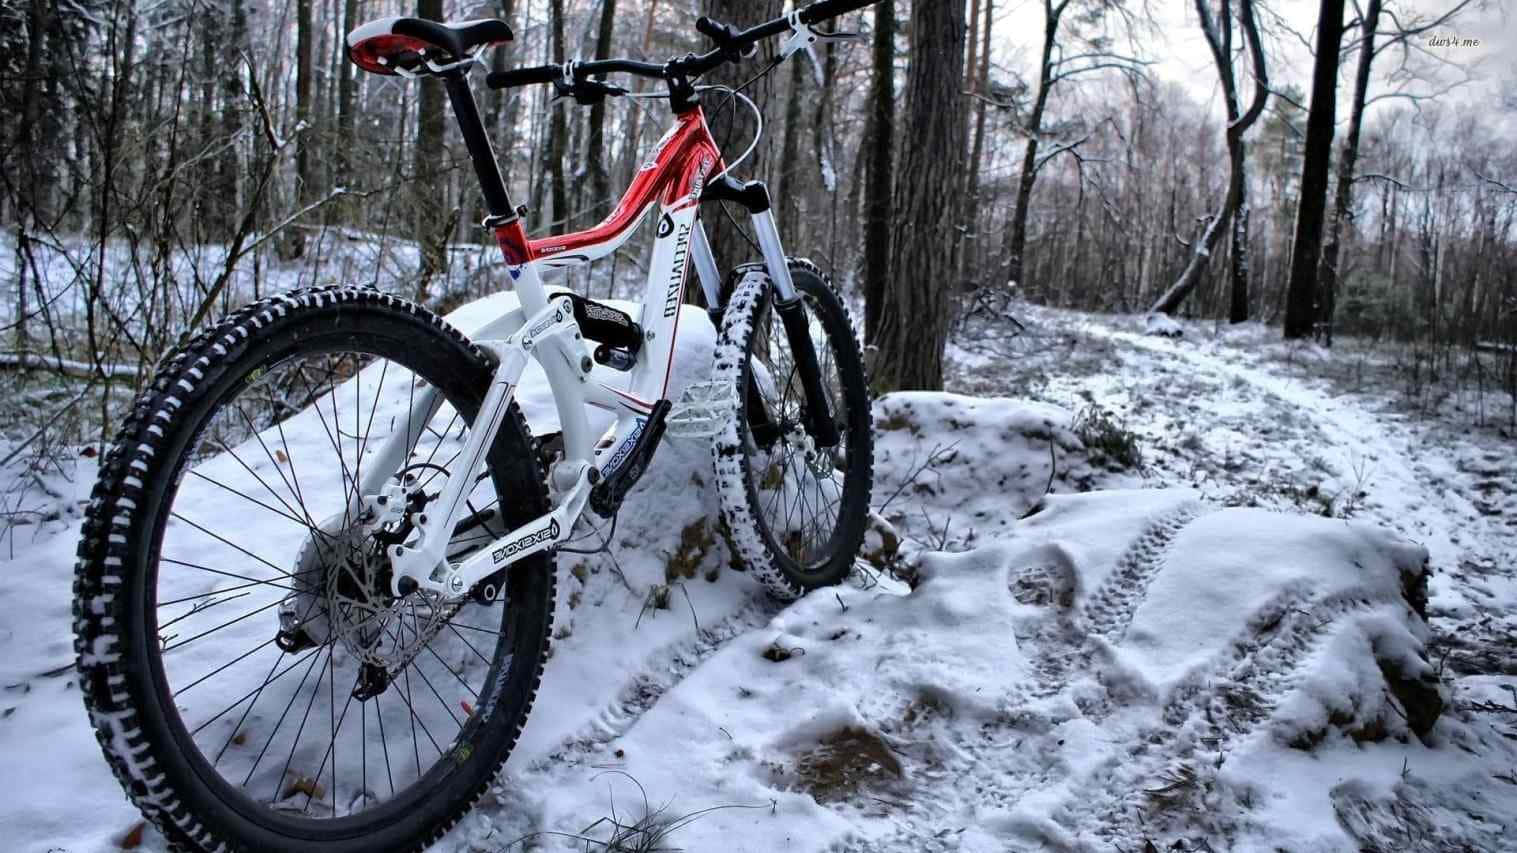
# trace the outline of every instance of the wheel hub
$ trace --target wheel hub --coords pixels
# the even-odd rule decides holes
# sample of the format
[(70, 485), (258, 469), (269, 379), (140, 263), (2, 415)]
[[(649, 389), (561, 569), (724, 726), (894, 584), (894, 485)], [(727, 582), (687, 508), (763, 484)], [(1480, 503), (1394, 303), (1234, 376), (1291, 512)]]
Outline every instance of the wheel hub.
[(278, 643), (287, 653), (322, 645), (340, 645), (361, 663), (362, 672), (352, 695), (363, 701), (378, 695), (432, 640), (461, 605), (421, 589), (396, 598), (390, 591), (394, 568), (388, 556), (386, 531), (366, 529), (366, 525), (349, 523), (339, 516), (327, 520), (310, 536), (297, 559), (293, 590), (281, 603)]

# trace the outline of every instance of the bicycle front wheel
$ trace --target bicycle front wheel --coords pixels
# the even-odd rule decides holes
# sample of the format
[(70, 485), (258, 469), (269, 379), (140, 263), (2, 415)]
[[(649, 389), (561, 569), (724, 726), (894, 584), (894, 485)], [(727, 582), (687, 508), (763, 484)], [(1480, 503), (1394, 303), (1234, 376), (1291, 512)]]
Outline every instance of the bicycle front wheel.
[[(418, 591), (396, 598), (385, 546), (406, 542), (448, 476), (464, 476), (455, 462), (491, 377), (490, 358), (425, 309), (373, 291), (332, 288), (277, 297), (243, 309), (167, 358), (105, 458), (85, 522), (75, 581), (76, 647), (84, 697), (106, 757), (128, 794), (171, 842), (190, 849), (265, 851), (417, 850), (444, 833), (484, 793), (518, 738), (540, 680), (552, 621), (553, 560), (544, 554), (513, 565), (500, 595), (446, 599)], [(456, 527), (449, 553), (455, 559), (549, 508), (542, 473), (524, 423), (513, 406), (469, 499), (470, 515)], [(386, 481), (406, 483), (406, 512), (385, 522), (354, 509), (358, 483), (368, 479), (382, 443), (399, 433), (413, 449)]]
[(713, 446), (722, 513), (738, 557), (776, 597), (789, 600), (817, 588), (838, 583), (851, 571), (867, 527), (873, 473), (871, 408), (859, 346), (847, 308), (822, 272), (808, 261), (791, 261), (791, 277), (804, 301), (821, 384), (840, 436), (837, 445), (820, 448), (809, 433), (806, 397), (786, 330), (774, 307), (771, 280), (761, 267), (750, 268), (740, 276), (724, 314), (713, 381), (732, 389), (733, 412)]

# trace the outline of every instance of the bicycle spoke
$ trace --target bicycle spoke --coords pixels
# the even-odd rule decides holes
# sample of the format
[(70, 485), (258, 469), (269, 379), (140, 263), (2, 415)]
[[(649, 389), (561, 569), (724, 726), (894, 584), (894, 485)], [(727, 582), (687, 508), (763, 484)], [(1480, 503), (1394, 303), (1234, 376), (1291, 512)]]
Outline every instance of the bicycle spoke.
[(458, 631), (453, 623), (449, 621), (446, 626), (488, 667), (491, 661), (485, 657), (473, 644), (469, 642), (465, 636)]
[(225, 453), (229, 455), (250, 474), (285, 507), (285, 512), (254, 498), (222, 482), (210, 478), (196, 470), (191, 470), (189, 473), (209, 483), (234, 494), (255, 505), (295, 523), (313, 532), (317, 532), (317, 528), (312, 524), (293, 515), (294, 510), (245, 462), (224, 442), (216, 442), (223, 447)]
[(266, 679), (263, 683), (226, 707), (191, 731), (191, 735), (198, 735), (204, 728), (252, 697), (254, 697), (273, 682), (278, 680), (301, 663), (320, 652), (319, 648), (296, 660), (296, 661), (277, 675)]
[(263, 558), (192, 521), (176, 511), (171, 511), (171, 517), (180, 520), (211, 537), (255, 560), (264, 564), (284, 578), (293, 579), (293, 575), (281, 569), (269, 560)]
[(380, 741), (385, 761), (387, 778), (390, 790), (390, 796), (394, 796), (395, 790), (392, 765), (388, 748), (388, 739), (384, 727), (384, 720), (382, 706), (382, 695), (375, 697), (376, 716), (380, 732)]
[(163, 654), (170, 652), (211, 634), (238, 623), (255, 615), (280, 605), (281, 601), (277, 600), (211, 629), (200, 633), (184, 641), (170, 645), (164, 645)]
[(332, 663), (333, 657), (333, 647), (328, 646), (327, 660), (323, 665), (302, 718), (283, 769), (275, 781), (276, 785), (274, 795), (270, 801), (277, 802), (283, 799), (281, 791), (285, 779), (288, 775), (290, 766), (297, 750), (316, 697), (320, 691), (321, 683)]
[(425, 648), (477, 701), (480, 696), (458, 672), (448, 665), (444, 659), (433, 649), (429, 643)]
[[(257, 586), (269, 586), (290, 591), (295, 591), (293, 587), (284, 586), (268, 581), (253, 580), (249, 583), (192, 595), (157, 603), (157, 609), (215, 595), (242, 590)], [(202, 567), (195, 566), (203, 570), (219, 574), (231, 574)], [(181, 564), (177, 561), (170, 561), (166, 559), (163, 561)]]
[(263, 690), (273, 680), (275, 671), (287, 655), (282, 650), (280, 655), (274, 661), (260, 686), (253, 695), (253, 700), (244, 711), (236, 723), (231, 729), (212, 763), (213, 767), (217, 765), (242, 728), (261, 695)]
[[(306, 656), (312, 660), (295, 689), (291, 694), (286, 706), (269, 735), (242, 783), (244, 788), (248, 785), (259, 764), (269, 748), (287, 716), (320, 656), (323, 648), (319, 647)], [(295, 667), (298, 663), (283, 671), (287, 672)]]
[(191, 689), (208, 679), (224, 671), (239, 662), (274, 643), (275, 639), (271, 638), (255, 646), (251, 649), (203, 676), (193, 681), (184, 687), (177, 690), (175, 694), (176, 699), (181, 697)]
[[(315, 400), (309, 408), (316, 412), (318, 420), (338, 460), (340, 469), (342, 489), (345, 500), (350, 493), (348, 486), (350, 479), (350, 474), (340, 442), (329, 427), (325, 416), (322, 412), (319, 399), (322, 395), (316, 394), (309, 381), (302, 370), (295, 373), (306, 386), (307, 390)], [(350, 519), (349, 504), (345, 501), (343, 509), (344, 529), (348, 526)], [(334, 419), (338, 417), (334, 391), (333, 396)]]
[[(339, 801), (337, 783), (337, 760), (336, 749), (337, 737), (353, 699), (352, 690), (349, 691), (340, 715), (335, 713), (335, 672), (334, 678), (329, 681), (329, 708), (333, 714), (330, 725), (331, 736), (317, 771), (312, 778), (319, 781), (321, 774), (325, 771), (328, 756), (332, 757), (332, 786), (331, 790), (334, 815)], [(355, 677), (352, 689), (356, 690), (362, 677), (361, 671)], [(304, 812), (308, 814), (312, 797), (308, 797)]]
[(449, 622), (448, 624), (482, 633), (498, 636), (504, 636), (503, 632), (455, 622)]

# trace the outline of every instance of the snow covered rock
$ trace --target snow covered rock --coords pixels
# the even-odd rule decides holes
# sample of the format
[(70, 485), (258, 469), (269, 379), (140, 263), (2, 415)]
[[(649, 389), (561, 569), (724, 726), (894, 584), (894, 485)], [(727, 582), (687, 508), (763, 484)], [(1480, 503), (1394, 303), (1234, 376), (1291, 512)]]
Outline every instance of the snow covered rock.
[(1073, 490), (1087, 488), (1096, 478), (1080, 438), (1072, 428), (1073, 415), (1065, 409), (1033, 401), (924, 392), (899, 392), (880, 397), (874, 405), (876, 477), (874, 503), (886, 520), (908, 535), (939, 549), (957, 550), (982, 543), (986, 538), (1007, 534), (1020, 516), (1035, 505), (1051, 487)]
[[(1380, 529), (1246, 509), (1210, 510), (1189, 490), (1134, 490), (1046, 496), (1040, 509), (982, 547), (960, 553), (920, 552), (914, 589), (891, 583), (818, 590), (726, 643), (583, 761), (609, 762), (637, 779), (650, 801), (689, 811), (716, 804), (766, 804), (765, 809), (718, 809), (685, 826), (677, 841), (688, 849), (712, 849), (740, 837), (753, 849), (880, 851), (1002, 849), (1024, 843), (1068, 850), (1141, 849), (1144, 837), (1208, 837), (1216, 850), (1259, 818), (1253, 813), (1280, 796), (1315, 797), (1330, 813), (1331, 789), (1353, 773), (1277, 773), (1274, 767), (1342, 749), (1424, 749), (1417, 735), (1436, 740), (1385, 673), (1419, 687), (1419, 701), (1440, 709), (1447, 699), (1427, 663), (1418, 592), (1425, 578), (1425, 551)], [(609, 806), (604, 780), (555, 773), (555, 794), (541, 805), (546, 827), (582, 827)], [(1290, 837), (1330, 849), (1346, 840), (1331, 822)]]
[(1183, 327), (1168, 314), (1154, 312), (1146, 315), (1144, 321), (1144, 331), (1148, 334), (1162, 337), (1177, 338), (1182, 337), (1184, 333)]

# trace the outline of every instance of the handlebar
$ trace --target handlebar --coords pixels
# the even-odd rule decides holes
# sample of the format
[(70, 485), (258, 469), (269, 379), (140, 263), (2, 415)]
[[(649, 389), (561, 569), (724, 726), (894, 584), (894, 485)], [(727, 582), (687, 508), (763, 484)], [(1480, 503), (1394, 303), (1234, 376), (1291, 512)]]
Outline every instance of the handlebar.
[(843, 15), (875, 4), (879, 0), (820, 0), (800, 10), (799, 15), (801, 22), (807, 24), (814, 24), (824, 20), (839, 17)]
[[(622, 59), (570, 63), (566, 65), (545, 65), (490, 72), (485, 81), (489, 88), (498, 89), (537, 84), (557, 83), (568, 94), (574, 94), (573, 88), (594, 77), (611, 73), (628, 73), (638, 76), (669, 80), (686, 80), (699, 77), (722, 65), (751, 55), (758, 42), (789, 31), (791, 18), (786, 16), (740, 31), (704, 16), (696, 21), (696, 30), (716, 43), (716, 48), (705, 54), (693, 54), (661, 64)], [(879, 0), (819, 0), (799, 10), (796, 17), (801, 24), (808, 26), (873, 5)], [(619, 93), (609, 86), (610, 91), (588, 93), (599, 97)], [(566, 79), (566, 71), (573, 79)]]

